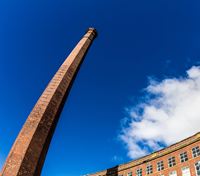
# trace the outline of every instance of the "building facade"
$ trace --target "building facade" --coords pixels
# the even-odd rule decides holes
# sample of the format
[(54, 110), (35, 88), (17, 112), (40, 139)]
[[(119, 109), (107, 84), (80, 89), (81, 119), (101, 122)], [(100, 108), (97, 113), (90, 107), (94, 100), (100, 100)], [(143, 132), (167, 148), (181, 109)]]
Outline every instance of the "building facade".
[(106, 175), (113, 176), (200, 176), (200, 132), (194, 135), (177, 143), (170, 146), (166, 148), (136, 160), (132, 161), (128, 163), (122, 164), (109, 169), (92, 174), (89, 174), (89, 176), (108, 176)]

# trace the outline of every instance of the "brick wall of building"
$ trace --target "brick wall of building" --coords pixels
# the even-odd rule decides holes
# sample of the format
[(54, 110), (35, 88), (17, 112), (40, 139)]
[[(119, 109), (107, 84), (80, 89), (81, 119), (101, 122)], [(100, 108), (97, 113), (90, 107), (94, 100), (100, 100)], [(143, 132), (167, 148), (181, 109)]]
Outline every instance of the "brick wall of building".
[[(89, 174), (89, 176), (107, 176), (105, 175), (114, 176), (200, 176), (200, 133), (198, 133), (184, 140), (177, 143), (166, 148), (136, 160), (123, 164), (117, 166), (109, 169), (92, 174)], [(171, 158), (171, 167), (169, 164), (169, 158)], [(160, 171), (158, 168), (158, 164), (160, 161)], [(138, 170), (142, 171), (137, 174)], [(149, 172), (148, 174), (148, 169), (146, 168), (149, 168)], [(199, 172), (198, 174), (198, 170), (199, 168)], [(182, 157), (182, 162), (181, 160)]]

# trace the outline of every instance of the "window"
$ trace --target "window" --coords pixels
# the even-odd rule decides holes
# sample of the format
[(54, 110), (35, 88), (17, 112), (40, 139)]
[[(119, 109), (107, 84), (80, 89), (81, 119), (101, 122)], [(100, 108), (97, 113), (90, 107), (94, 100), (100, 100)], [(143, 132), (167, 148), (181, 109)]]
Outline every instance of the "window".
[(195, 162), (196, 174), (198, 176), (200, 176), (200, 161), (196, 163)]
[(182, 153), (180, 154), (180, 158), (181, 162), (184, 162), (188, 160), (187, 152)]
[(147, 165), (146, 169), (146, 173), (149, 174), (153, 173), (153, 169), (152, 165)]
[(176, 165), (175, 157), (171, 157), (168, 159), (168, 163), (169, 167), (172, 167)]
[(182, 176), (191, 176), (189, 167), (184, 167), (180, 170), (182, 170)]
[(193, 148), (192, 151), (193, 157), (196, 157), (200, 155), (200, 150), (199, 146), (197, 146)]
[(176, 171), (173, 171), (169, 173), (169, 176), (177, 176), (177, 175)]
[(132, 172), (129, 172), (127, 176), (132, 176)]
[(140, 168), (141, 169), (137, 169), (136, 172), (136, 176), (142, 176), (142, 169)]
[(157, 161), (157, 171), (165, 170), (164, 169), (164, 165), (163, 161), (159, 161), (158, 163)]

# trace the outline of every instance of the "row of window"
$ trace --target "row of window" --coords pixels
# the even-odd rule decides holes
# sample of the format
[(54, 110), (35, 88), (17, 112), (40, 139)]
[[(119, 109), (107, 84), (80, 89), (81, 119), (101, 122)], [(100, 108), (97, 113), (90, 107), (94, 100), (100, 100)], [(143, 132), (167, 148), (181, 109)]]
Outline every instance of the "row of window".
[[(192, 153), (193, 157), (195, 157), (200, 156), (200, 148), (199, 146), (195, 146), (197, 147), (192, 148)], [(168, 159), (168, 166), (171, 167), (175, 166), (176, 164), (176, 160), (174, 156), (173, 156), (169, 158)], [(187, 152), (184, 152), (180, 154), (180, 160), (181, 162), (185, 162), (188, 161), (188, 157)], [(159, 161), (158, 163), (157, 161), (157, 171), (161, 171), (164, 170), (164, 163), (163, 161)], [(153, 172), (153, 166), (151, 164), (147, 164), (146, 171), (147, 176), (148, 174), (152, 174)], [(142, 168), (136, 170), (136, 176), (142, 176)], [(132, 176), (132, 172), (131, 172), (127, 174), (129, 175), (127, 176)], [(199, 167), (199, 165), (197, 169), (200, 173)], [(200, 176), (199, 174), (198, 176)]]
[[(189, 167), (183, 167), (182, 169), (181, 167), (182, 175), (183, 176), (191, 176), (190, 169)], [(200, 176), (200, 161), (196, 163), (195, 164), (196, 176)], [(136, 172), (136, 176), (142, 176), (142, 170), (140, 169), (139, 168)], [(177, 176), (177, 171), (171, 171), (168, 176)], [(127, 176), (133, 176), (132, 173), (133, 172), (129, 172)], [(161, 174), (163, 175), (158, 175), (161, 176), (167, 176), (165, 175)], [(120, 175), (118, 176), (122, 176), (124, 175)]]

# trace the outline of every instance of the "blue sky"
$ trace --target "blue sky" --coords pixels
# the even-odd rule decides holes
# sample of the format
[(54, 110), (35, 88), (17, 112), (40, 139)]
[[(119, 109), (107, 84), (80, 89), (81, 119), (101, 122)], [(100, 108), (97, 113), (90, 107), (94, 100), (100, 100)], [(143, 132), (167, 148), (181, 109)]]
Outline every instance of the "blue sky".
[[(144, 97), (144, 88), (150, 85), (149, 77), (157, 80), (159, 85), (167, 78), (173, 79), (183, 77), (187, 80), (194, 77), (193, 72), (198, 72), (198, 67), (191, 70), (192, 66), (199, 64), (200, 58), (200, 10), (200, 1), (196, 0), (114, 0), (88, 0), (82, 1), (78, 0), (38, 1), (28, 1), (0, 0), (0, 7), (0, 137), (0, 163), (1, 167), (18, 133), (38, 98), (60, 65), (86, 31), (88, 27), (92, 26), (96, 28), (99, 34), (89, 51), (72, 88), (56, 130), (47, 156), (42, 175), (53, 176), (76, 176), (111, 167), (134, 158), (130, 153), (131, 147), (119, 137), (123, 127), (126, 134), (128, 129), (121, 126), (125, 117), (131, 118), (130, 111), (126, 108), (131, 109), (141, 102)], [(188, 77), (185, 71), (190, 69), (190, 73)], [(177, 139), (168, 142), (164, 141), (169, 144)]]

